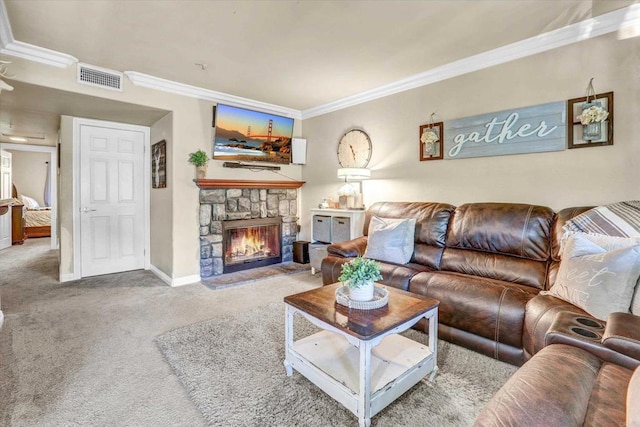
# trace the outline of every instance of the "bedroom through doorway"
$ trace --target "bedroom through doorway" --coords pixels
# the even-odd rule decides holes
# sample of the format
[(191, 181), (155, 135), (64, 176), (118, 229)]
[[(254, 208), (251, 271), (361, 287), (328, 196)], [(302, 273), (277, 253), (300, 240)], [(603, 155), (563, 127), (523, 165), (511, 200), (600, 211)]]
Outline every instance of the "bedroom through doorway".
[(10, 152), (12, 156), (12, 196), (20, 200), (24, 205), (22, 218), (14, 218), (13, 244), (22, 244), (25, 239), (34, 238), (50, 237), (50, 249), (58, 249), (57, 226), (57, 170), (58, 166), (57, 157), (57, 147), (8, 143), (0, 143), (0, 149)]

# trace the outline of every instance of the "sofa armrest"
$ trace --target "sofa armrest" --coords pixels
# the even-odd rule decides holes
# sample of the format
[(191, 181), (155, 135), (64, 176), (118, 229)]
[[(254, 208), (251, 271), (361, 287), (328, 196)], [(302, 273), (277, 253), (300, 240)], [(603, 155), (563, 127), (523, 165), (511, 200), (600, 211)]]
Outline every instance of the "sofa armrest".
[(340, 257), (347, 258), (351, 258), (360, 256), (364, 255), (367, 245), (368, 238), (363, 236), (349, 241), (333, 244), (327, 248), (328, 254)]
[(640, 360), (640, 317), (629, 313), (613, 313), (609, 315), (602, 340), (603, 345), (615, 351), (638, 360)]

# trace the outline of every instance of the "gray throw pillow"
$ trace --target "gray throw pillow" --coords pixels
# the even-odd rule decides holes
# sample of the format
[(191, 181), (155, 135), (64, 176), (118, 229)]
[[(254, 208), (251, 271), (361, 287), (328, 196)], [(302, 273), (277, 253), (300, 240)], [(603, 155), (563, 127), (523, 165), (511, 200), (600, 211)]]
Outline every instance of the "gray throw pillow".
[[(608, 242), (601, 240), (603, 236), (594, 239), (590, 236), (580, 233), (569, 236), (566, 242), (556, 281), (551, 290), (543, 293), (555, 296), (579, 307), (598, 319), (605, 320), (611, 312), (629, 312), (634, 293), (640, 274), (640, 246), (632, 239), (619, 239), (615, 241)], [(608, 250), (592, 240), (598, 240), (605, 246), (610, 246), (614, 250)]]
[(368, 233), (368, 242), (364, 257), (398, 264), (405, 264), (409, 262), (414, 250), (414, 241), (416, 220), (412, 218), (410, 219), (398, 219), (382, 218), (373, 216), (370, 221)]
[[(640, 237), (631, 237), (627, 238), (614, 236), (609, 236), (597, 234), (569, 232), (565, 235), (567, 239), (574, 235), (572, 252), (569, 256), (575, 257), (576, 256), (586, 255), (626, 248), (640, 244)], [(634, 315), (640, 316), (640, 277), (635, 287), (634, 295), (632, 299), (630, 310)]]

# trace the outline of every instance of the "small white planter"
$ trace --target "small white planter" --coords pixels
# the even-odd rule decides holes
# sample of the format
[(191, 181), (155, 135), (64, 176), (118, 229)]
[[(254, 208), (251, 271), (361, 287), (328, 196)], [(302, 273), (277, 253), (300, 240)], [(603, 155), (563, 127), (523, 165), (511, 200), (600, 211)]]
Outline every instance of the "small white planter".
[(203, 165), (205, 166), (197, 166), (196, 169), (196, 179), (204, 179), (206, 178), (207, 170), (207, 165)]
[(356, 288), (349, 287), (349, 299), (356, 301), (369, 301), (373, 300), (374, 296), (375, 285), (373, 281), (369, 281), (366, 284)]

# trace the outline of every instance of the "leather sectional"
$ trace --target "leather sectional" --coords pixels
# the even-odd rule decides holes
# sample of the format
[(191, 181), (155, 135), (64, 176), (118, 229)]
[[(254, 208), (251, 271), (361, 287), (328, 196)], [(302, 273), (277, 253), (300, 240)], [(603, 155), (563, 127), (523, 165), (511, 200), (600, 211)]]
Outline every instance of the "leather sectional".
[[(552, 339), (550, 344), (537, 353), (515, 373), (484, 408), (474, 424), (479, 427), (525, 426), (640, 426), (640, 326), (640, 317), (625, 313), (614, 313), (609, 316), (601, 341), (589, 342), (560, 330), (551, 333), (560, 336)], [(560, 315), (564, 322), (573, 322), (569, 314)]]
[(548, 207), (513, 203), (472, 203), (456, 207), (449, 204), (426, 202), (382, 202), (372, 205), (366, 212), (363, 236), (353, 240), (328, 246), (328, 255), (322, 262), (322, 276), (324, 285), (337, 282), (341, 266), (354, 257), (365, 255), (369, 222), (373, 215), (385, 218), (416, 218), (416, 227), (414, 252), (409, 264), (401, 265), (382, 262), (383, 284), (434, 298), (440, 300), (439, 317), (439, 337), (497, 359), (519, 366), (548, 344), (548, 334), (560, 312), (571, 312), (576, 316), (592, 319), (590, 315), (574, 305), (549, 295), (538, 295), (540, 291), (547, 290), (553, 285), (560, 261), (559, 248), (565, 221), (585, 211), (590, 207), (567, 208), (556, 213)]
[[(458, 207), (440, 203), (383, 202), (372, 205), (366, 212), (363, 237), (328, 246), (328, 255), (322, 262), (322, 278), (325, 285), (337, 282), (342, 264), (365, 254), (369, 224), (373, 215), (385, 218), (416, 218), (415, 247), (410, 263), (404, 265), (382, 262), (383, 284), (440, 300), (438, 337), (491, 357), (519, 366), (532, 359), (515, 374), (489, 405), (477, 422), (481, 425), (594, 425), (595, 420), (624, 423), (625, 393), (634, 369), (640, 365), (640, 317), (629, 314), (614, 313), (607, 323), (596, 319), (574, 305), (549, 295), (539, 295), (540, 291), (549, 289), (554, 283), (560, 262), (560, 241), (566, 221), (591, 208), (581, 207), (564, 209), (556, 213), (548, 207), (513, 203), (470, 203)], [(510, 402), (510, 393), (538, 390), (540, 402), (533, 398)], [(548, 418), (538, 404), (557, 394), (559, 408), (551, 407)], [(555, 410), (568, 412), (553, 419)], [(417, 328), (424, 330), (426, 325), (420, 323)]]

